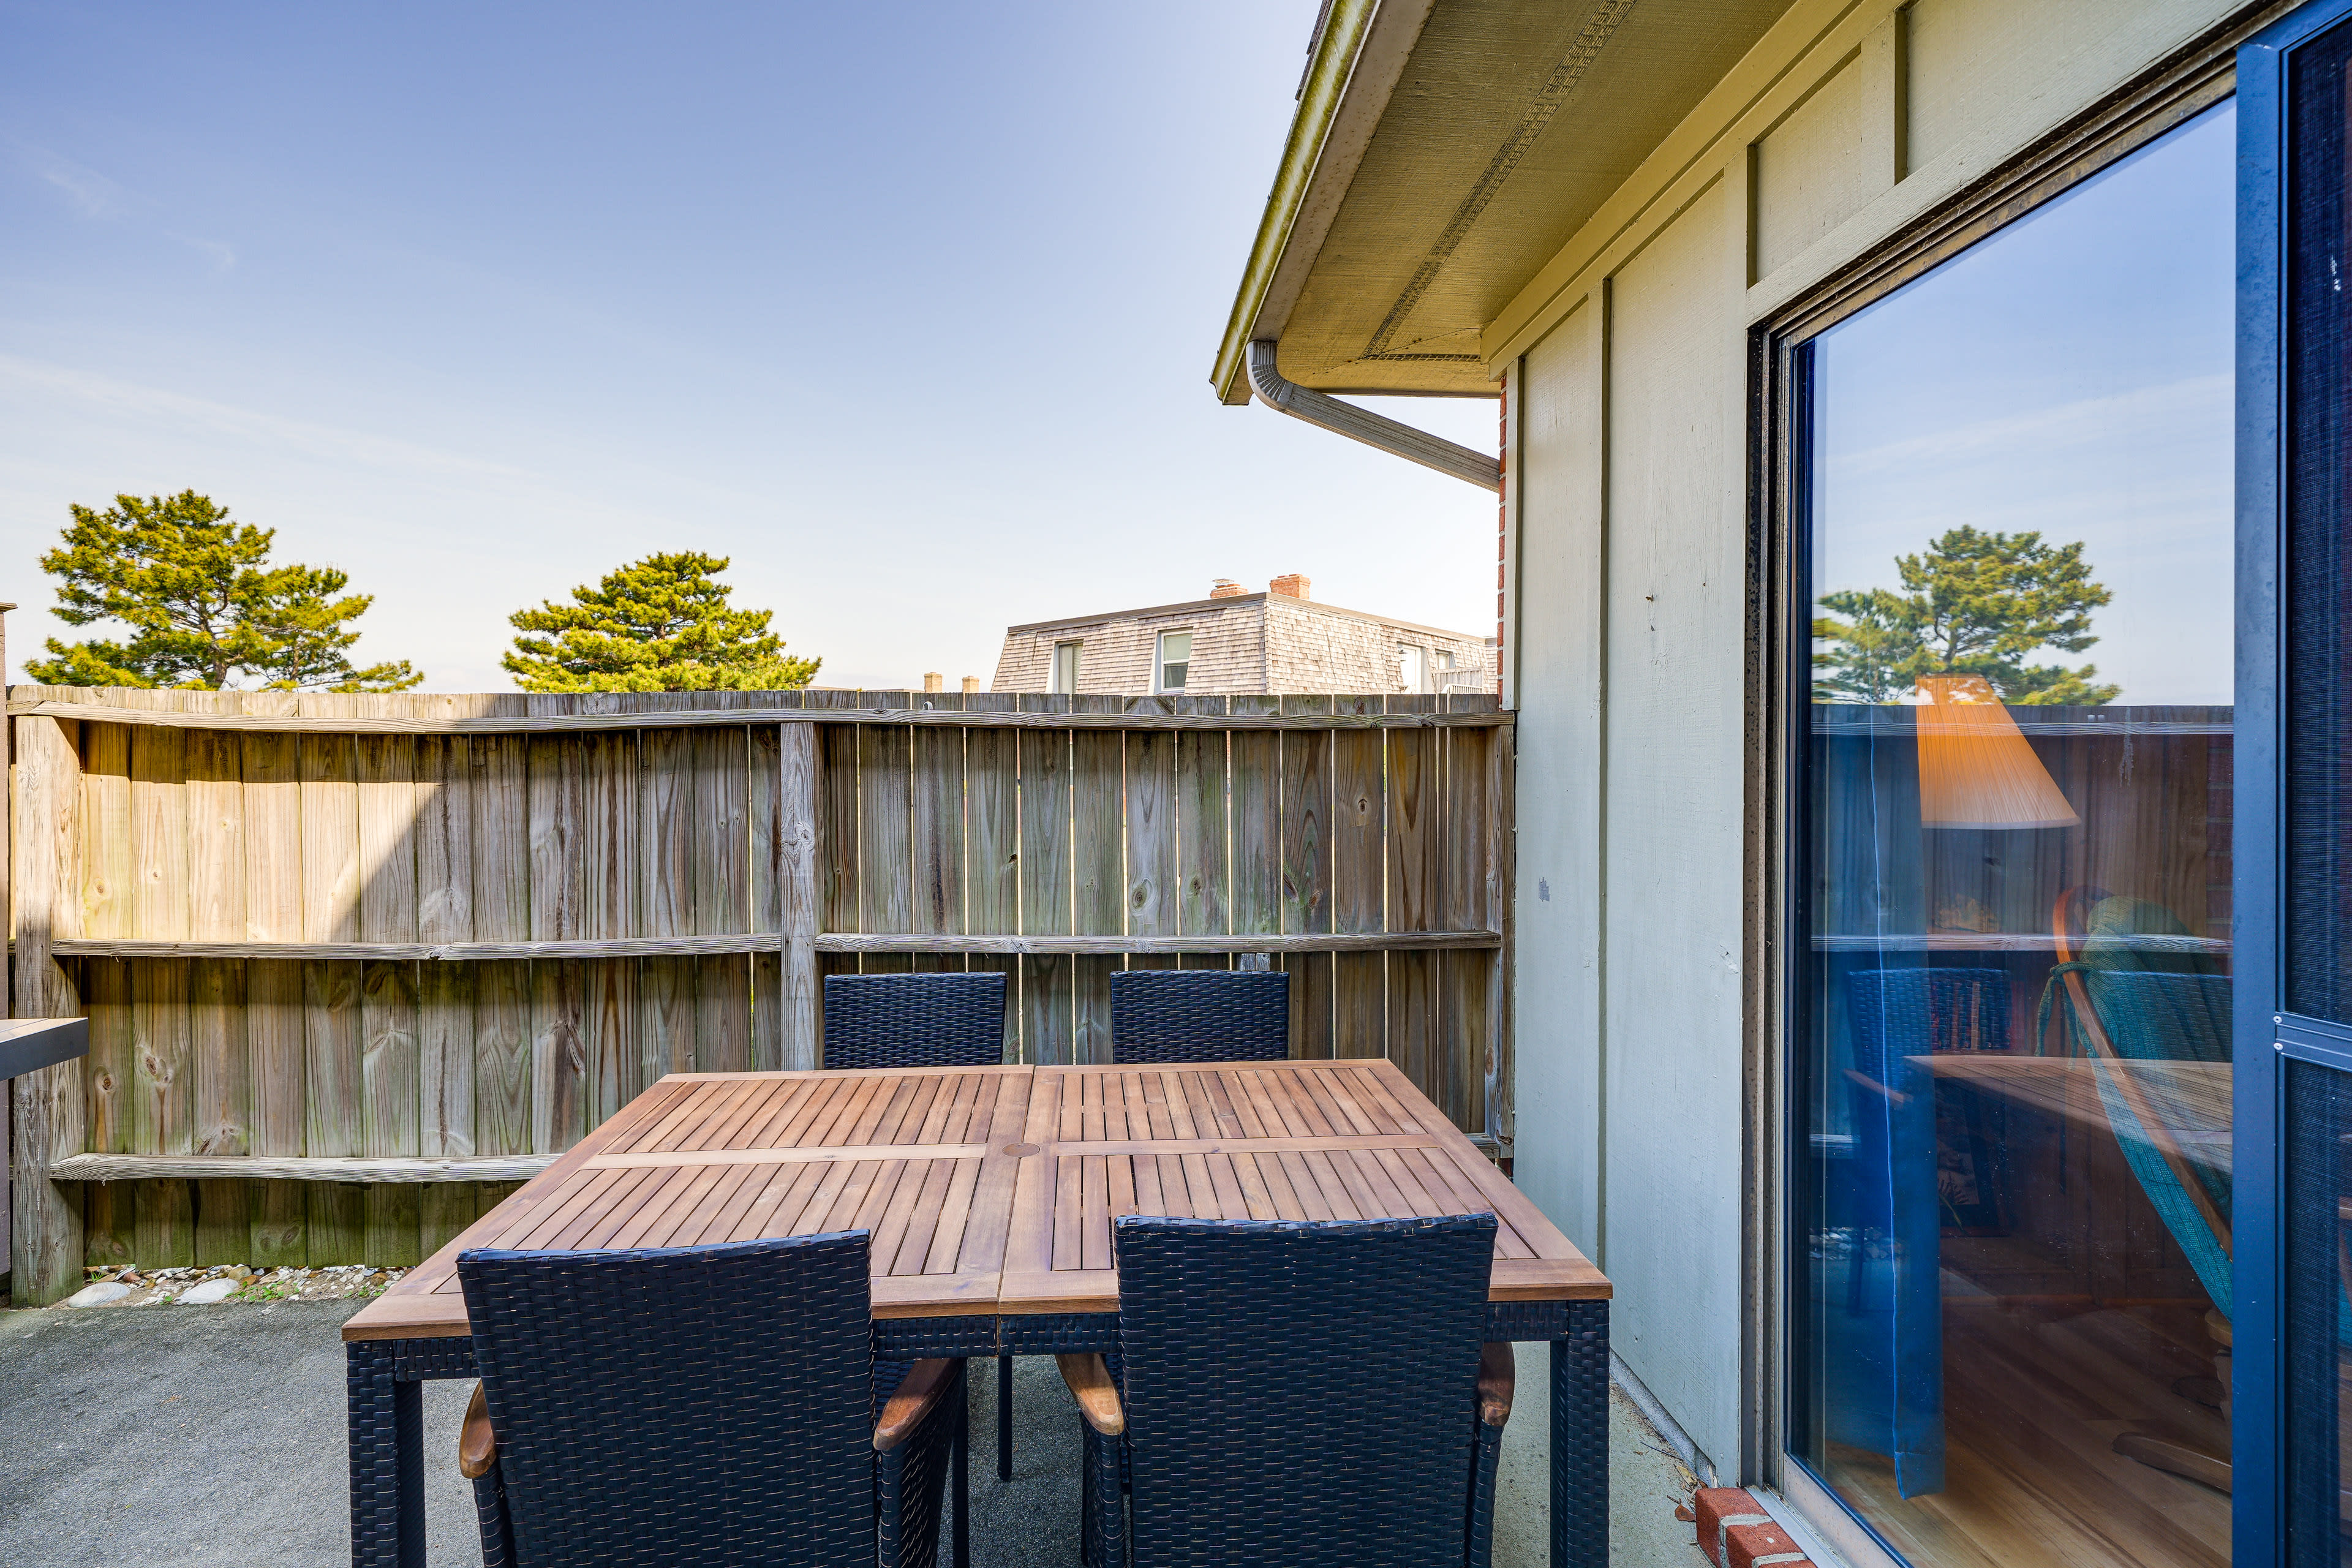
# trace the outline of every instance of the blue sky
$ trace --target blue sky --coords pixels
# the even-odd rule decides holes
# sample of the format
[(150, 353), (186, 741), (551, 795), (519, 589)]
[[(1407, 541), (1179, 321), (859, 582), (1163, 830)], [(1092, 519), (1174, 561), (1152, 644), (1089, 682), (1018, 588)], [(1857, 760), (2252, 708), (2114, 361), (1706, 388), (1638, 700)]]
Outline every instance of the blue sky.
[[(1205, 377), (1286, 126), (1316, 0), (1200, 0), (1174, 8), (1083, 2), (845, 6), (794, 1), (762, 5), (0, 5), (0, 597), (12, 598), (10, 677), (55, 625), (37, 561), (74, 502), (194, 487), (278, 533), (281, 556), (342, 566), (376, 600), (359, 656), (415, 661), (435, 689), (504, 689), (505, 615), (656, 548), (731, 553), (738, 604), (772, 608), (793, 651), (824, 657), (824, 684), (907, 685), (927, 669), (988, 679), (1005, 624), (1201, 595), (1212, 577), (1308, 573), (1318, 598), (1478, 632), (1493, 629), (1493, 498), (1268, 412), (1219, 407)], [(1402, 413), (1491, 451), (1491, 403), (1413, 401)]]
[(2099, 643), (2077, 656), (2045, 650), (2032, 662), (2093, 663), (2126, 704), (2225, 704), (2231, 701), (2234, 153), (2234, 105), (2225, 103), (1823, 336), (1817, 350), (1825, 465), (1816, 510), (1818, 589), (1898, 585), (1893, 558), (1963, 522), (1999, 531), (2038, 530), (2052, 542), (2078, 541), (2114, 601), (2093, 615)]

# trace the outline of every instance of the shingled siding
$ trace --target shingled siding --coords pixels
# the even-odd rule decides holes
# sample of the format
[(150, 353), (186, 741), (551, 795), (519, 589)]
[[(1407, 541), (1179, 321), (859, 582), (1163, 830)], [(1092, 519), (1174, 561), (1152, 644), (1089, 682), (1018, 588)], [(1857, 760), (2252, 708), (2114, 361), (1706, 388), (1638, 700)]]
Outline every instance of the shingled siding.
[(1434, 671), (1436, 652), (1451, 652), (1456, 671), (1481, 671), (1480, 689), (1492, 689), (1496, 652), (1485, 638), (1335, 611), (1307, 602), (1268, 596), (1265, 640), (1267, 660), (1266, 683), (1253, 690), (1397, 690), (1401, 688), (1399, 647), (1407, 644), (1423, 648), (1430, 657), (1426, 667)]
[(1156, 640), (1165, 631), (1191, 631), (1193, 638), (1186, 690), (1193, 695), (1330, 690), (1386, 692), (1401, 690), (1399, 647), (1407, 644), (1426, 649), (1433, 673), (1439, 651), (1453, 654), (1455, 670), (1478, 672), (1476, 685), (1454, 689), (1492, 690), (1497, 660), (1489, 640), (1276, 595), (1255, 594), (1087, 618), (1009, 627), (991, 689), (1002, 692), (1049, 691), (1054, 647), (1062, 641), (1080, 641), (1079, 692), (1133, 695), (1153, 690)]
[(1139, 694), (1154, 689), (1152, 662), (1160, 632), (1191, 631), (1193, 638), (1186, 690), (1197, 694), (1260, 693), (1267, 690), (1263, 635), (1265, 595), (1224, 600), (1171, 605), (1161, 609), (1084, 621), (1054, 623), (1008, 630), (992, 688), (994, 691), (1045, 692), (1050, 689), (1051, 660), (1056, 643), (1074, 640), (1083, 642), (1078, 671), (1080, 693)]

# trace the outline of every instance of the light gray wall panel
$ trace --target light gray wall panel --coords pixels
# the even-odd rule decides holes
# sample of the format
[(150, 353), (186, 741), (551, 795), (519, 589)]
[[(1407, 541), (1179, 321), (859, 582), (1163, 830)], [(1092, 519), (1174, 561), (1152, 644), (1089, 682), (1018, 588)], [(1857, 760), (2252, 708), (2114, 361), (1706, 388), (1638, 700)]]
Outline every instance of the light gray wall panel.
[(1746, 264), (1743, 193), (1719, 180), (1617, 273), (1610, 305), (1608, 482), (1605, 1087), (1608, 1272), (1617, 1287), (1612, 1340), (1626, 1360), (1711, 1458), (1738, 1465), (1742, 1158), (1742, 881), (1744, 568), (1738, 289)]
[(1518, 379), (1517, 594), (1519, 613), (1508, 640), (1517, 650), (1518, 761), (1515, 994), (1517, 1137), (1516, 1181), (1605, 1272), (1608, 1266), (1601, 1222), (1601, 577), (1603, 560), (1600, 302), (1580, 308), (1525, 356)]

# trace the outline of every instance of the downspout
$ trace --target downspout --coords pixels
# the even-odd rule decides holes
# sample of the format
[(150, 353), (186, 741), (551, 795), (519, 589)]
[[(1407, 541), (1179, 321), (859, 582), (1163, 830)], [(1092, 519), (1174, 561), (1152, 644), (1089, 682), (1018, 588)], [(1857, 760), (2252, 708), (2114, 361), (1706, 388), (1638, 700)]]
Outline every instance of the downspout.
[(1500, 495), (1503, 487), (1500, 459), (1284, 379), (1276, 365), (1276, 342), (1257, 339), (1249, 344), (1248, 371), (1258, 399), (1282, 413)]

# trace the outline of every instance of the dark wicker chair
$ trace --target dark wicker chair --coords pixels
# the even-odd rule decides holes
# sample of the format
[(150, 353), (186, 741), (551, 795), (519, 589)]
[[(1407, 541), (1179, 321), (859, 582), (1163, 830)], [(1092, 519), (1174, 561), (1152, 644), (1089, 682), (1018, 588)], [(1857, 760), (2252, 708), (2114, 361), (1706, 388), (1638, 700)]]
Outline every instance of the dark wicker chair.
[[(1003, 1059), (1007, 975), (1001, 972), (937, 973), (828, 976), (824, 978), (824, 1063), (827, 1069), (995, 1065)], [(998, 1472), (1000, 1480), (1011, 1480), (1013, 1357), (998, 1357)]]
[(1512, 1393), (1511, 1347), (1483, 1343), (1496, 1219), (1488, 1214), (1409, 1220), (1355, 1222), (1212, 1221), (1127, 1215), (1115, 1227), (1120, 1300), (1117, 1370), (1100, 1354), (1059, 1358), (1084, 1421), (1083, 1558), (1089, 1567), (1207, 1568), (1238, 1562), (1343, 1566), (1375, 1563), (1486, 1568), (1490, 1560), (1496, 1472)]
[(1001, 972), (940, 972), (871, 975), (828, 975), (824, 982), (824, 1065), (827, 1069), (996, 1065), (1004, 1059), (1006, 975)]
[(1175, 1063), (1279, 1059), (1288, 1057), (1288, 975), (1281, 972), (1132, 970), (1114, 973), (1111, 977), (1113, 1053), (1117, 1063)]
[(928, 1568), (936, 1563), (943, 1490), (953, 1474), (955, 1568), (966, 1563), (963, 1362), (876, 1362), (870, 1352), (867, 1234), (863, 1231), (688, 1248), (559, 1252), (466, 1250), (457, 1264), (481, 1376), (460, 1437), (460, 1468), (474, 1482), (487, 1568), (780, 1563), (831, 1568)]

